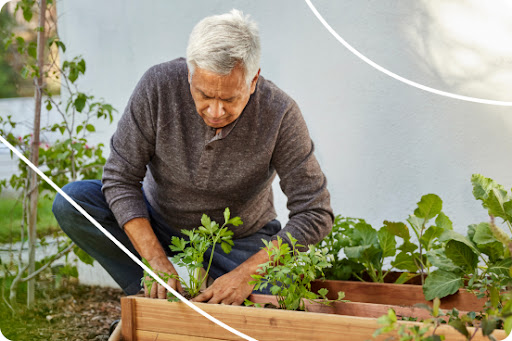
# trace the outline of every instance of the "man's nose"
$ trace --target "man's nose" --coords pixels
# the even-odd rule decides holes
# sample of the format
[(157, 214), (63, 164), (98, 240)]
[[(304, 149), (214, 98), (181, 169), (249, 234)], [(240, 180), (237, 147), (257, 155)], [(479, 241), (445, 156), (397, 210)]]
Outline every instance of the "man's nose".
[(208, 110), (209, 115), (213, 118), (218, 118), (223, 116), (224, 114), (224, 109), (222, 104), (221, 101), (217, 100), (215, 100), (209, 105)]

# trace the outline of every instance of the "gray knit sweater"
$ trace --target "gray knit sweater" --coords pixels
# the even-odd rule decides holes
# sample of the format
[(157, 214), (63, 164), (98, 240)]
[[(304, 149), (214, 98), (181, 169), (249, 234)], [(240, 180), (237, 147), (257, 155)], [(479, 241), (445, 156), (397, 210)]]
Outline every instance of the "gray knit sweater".
[(181, 58), (151, 67), (138, 83), (111, 139), (111, 153), (104, 168), (102, 190), (120, 226), (137, 217), (149, 217), (142, 197), (141, 180), (147, 198), (154, 210), (162, 216), (170, 227), (176, 229), (191, 229), (200, 225), (201, 214), (206, 213), (215, 221), (223, 223), (223, 210), (229, 206), (232, 216), (241, 216), (244, 225), (232, 228), (235, 239), (251, 235), (276, 217), (271, 184), (277, 172), (282, 190), (287, 196), (290, 219), (278, 235), (287, 240), (285, 232), (290, 232), (302, 245), (316, 243), (329, 233), (334, 220), (325, 178), (313, 153), (313, 144), (309, 136), (305, 122), (296, 103), (273, 83), (260, 76), (256, 89), (240, 117), (215, 136), (215, 129), (207, 126), (196, 111), (187, 80), (187, 69), (185, 59)]

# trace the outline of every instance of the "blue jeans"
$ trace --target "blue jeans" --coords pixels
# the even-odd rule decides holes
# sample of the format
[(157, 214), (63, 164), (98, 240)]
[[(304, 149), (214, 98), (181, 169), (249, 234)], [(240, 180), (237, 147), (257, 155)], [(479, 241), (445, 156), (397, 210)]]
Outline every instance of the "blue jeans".
[[(142, 268), (131, 259), (98, 229), (93, 225), (58, 193), (54, 201), (52, 210), (62, 230), (82, 249), (97, 260), (128, 295), (138, 293), (141, 288)], [(119, 241), (124, 245), (134, 254), (140, 258), (123, 229), (119, 226), (101, 191), (102, 184), (100, 180), (86, 180), (70, 183), (61, 189), (67, 194), (95, 219)], [(225, 254), (220, 247), (215, 250), (210, 271), (210, 277), (217, 278), (234, 269), (258, 251), (264, 246), (262, 239), (268, 240), (280, 231), (281, 227), (279, 220), (272, 220), (256, 233), (248, 237), (234, 240), (234, 245), (230, 254)], [(174, 255), (168, 247), (171, 243), (172, 236), (185, 237), (179, 232), (169, 227), (144, 198), (149, 213), (151, 226), (166, 253), (169, 257)], [(210, 257), (211, 249), (205, 255), (205, 268)], [(267, 289), (259, 293), (268, 293)], [(198, 225), (201, 218), (198, 217)]]

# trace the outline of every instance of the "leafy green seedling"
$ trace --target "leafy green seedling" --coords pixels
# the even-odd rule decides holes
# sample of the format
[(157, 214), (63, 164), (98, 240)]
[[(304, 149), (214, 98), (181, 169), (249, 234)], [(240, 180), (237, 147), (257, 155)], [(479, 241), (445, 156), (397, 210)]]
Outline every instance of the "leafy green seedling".
[[(256, 275), (252, 275), (254, 280), (249, 283), (255, 285), (254, 290), (270, 287), (271, 293), (277, 297), (279, 308), (291, 310), (305, 310), (305, 299), (310, 301), (317, 300), (321, 303), (326, 303), (330, 302), (327, 298), (327, 289), (320, 290), (319, 294), (311, 292), (311, 283), (316, 277), (317, 272), (323, 273), (323, 269), (327, 268), (331, 266), (327, 256), (327, 249), (322, 249), (310, 244), (308, 252), (302, 252), (297, 249), (304, 246), (297, 243), (297, 240), (288, 233), (287, 234), (291, 244), (284, 243), (282, 239), (278, 236), (276, 245), (263, 239), (265, 247), (269, 257), (269, 261), (260, 265)], [(344, 295), (343, 292), (339, 298), (343, 299)]]
[[(228, 225), (239, 226), (243, 224), (240, 217), (230, 218), (230, 211), (227, 207), (224, 212), (224, 224), (221, 226), (205, 214), (201, 217), (201, 226), (191, 230), (182, 229), (181, 231), (189, 240), (173, 236), (170, 247), (171, 251), (178, 253), (171, 258), (173, 264), (184, 267), (190, 276), (188, 281), (179, 276), (170, 274), (160, 274), (165, 281), (172, 277), (179, 280), (183, 287), (192, 298), (198, 295), (203, 284), (207, 278), (211, 266), (216, 245), (220, 244), (223, 251), (228, 254), (231, 250), (234, 244), (232, 238), (233, 232), (229, 230)], [(209, 248), (211, 248), (211, 253), (205, 273), (201, 272), (204, 262), (204, 255)], [(150, 278), (146, 280), (146, 285), (149, 289), (154, 280)]]

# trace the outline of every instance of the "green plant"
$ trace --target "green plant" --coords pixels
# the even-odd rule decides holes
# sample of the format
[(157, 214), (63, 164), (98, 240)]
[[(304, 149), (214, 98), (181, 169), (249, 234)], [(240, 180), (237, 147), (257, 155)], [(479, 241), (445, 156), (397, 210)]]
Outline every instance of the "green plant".
[[(66, 47), (57, 34), (53, 0), (20, 0), (16, 5), (15, 13), (21, 10), (24, 19), (28, 22), (32, 19), (34, 13), (38, 13), (38, 23), (36, 28), (37, 42), (27, 40), (13, 32), (4, 39), (5, 48), (11, 48), (17, 52), (19, 59), (23, 61), (22, 76), (31, 79), (35, 86), (35, 103), (34, 122), (31, 134), (19, 136), (14, 132), (19, 122), (14, 122), (11, 115), (0, 116), (0, 133), (10, 143), (19, 149), (35, 165), (40, 167), (58, 186), (62, 186), (71, 180), (100, 178), (105, 159), (102, 154), (103, 145), (91, 146), (87, 144), (88, 134), (95, 131), (91, 118), (108, 119), (112, 122), (114, 109), (102, 101), (97, 101), (91, 96), (79, 91), (75, 81), (86, 72), (85, 61), (80, 57), (62, 61), (62, 67), (59, 66), (59, 51), (65, 52)], [(91, 263), (92, 259), (79, 249), (68, 239), (58, 239), (57, 252), (41, 262), (36, 262), (35, 255), (38, 215), (37, 208), (40, 194), (51, 197), (49, 184), (39, 182), (35, 173), (20, 159), (18, 165), (19, 173), (0, 181), (0, 191), (7, 186), (21, 193), (22, 216), (20, 220), (20, 229), (21, 243), (13, 262), (2, 265), (2, 270), (13, 277), (10, 287), (10, 302), (5, 302), (14, 312), (18, 285), (22, 282), (28, 281), (27, 306), (34, 304), (34, 279), (56, 260), (64, 256), (71, 250), (83, 261)], [(54, 107), (62, 119), (60, 123), (41, 127), (41, 112), (43, 101), (48, 111)], [(54, 96), (54, 87), (49, 86), (56, 82), (61, 82), (65, 100), (61, 101)], [(61, 267), (61, 275), (76, 275), (76, 267)], [(28, 262), (22, 261), (21, 254), (27, 240), (24, 236), (28, 236)], [(44, 136), (51, 133), (60, 134), (60, 137), (50, 143)]]
[[(374, 228), (363, 219), (336, 217), (332, 232), (317, 245), (329, 248), (329, 254), (334, 257), (333, 268), (326, 271), (326, 277), (333, 279), (347, 279), (354, 277), (363, 281), (362, 275), (364, 271), (375, 282), (383, 282), (390, 271), (394, 269), (406, 271), (397, 279), (395, 283), (403, 283), (415, 276), (421, 275), (423, 281), (425, 275), (430, 272), (431, 264), (427, 254), (441, 248), (442, 244), (439, 238), (445, 231), (453, 230), (451, 220), (442, 211), (442, 201), (436, 194), (427, 194), (422, 197), (414, 213), (407, 218), (408, 225), (402, 222), (396, 222), (384, 221), (383, 226), (378, 230)], [(415, 234), (417, 242), (411, 241), (410, 229)], [(385, 259), (389, 259), (391, 267), (384, 269)], [(396, 237), (403, 240), (402, 245), (397, 244)], [(428, 222), (435, 218), (435, 223), (431, 226)], [(346, 258), (339, 256), (342, 250)]]
[(481, 201), (491, 217), (490, 222), (470, 225), (467, 231), (467, 237), (453, 231), (446, 231), (439, 238), (443, 244), (443, 248), (428, 254), (429, 259), (438, 269), (431, 273), (424, 286), (424, 292), (427, 299), (435, 297), (443, 297), (456, 291), (465, 285), (476, 292), (480, 297), (487, 296), (491, 305), (497, 308), (502, 306), (500, 292), (509, 287), (512, 281), (510, 270), (512, 266), (512, 259), (510, 255), (510, 245), (512, 241), (508, 235), (495, 223), (494, 217), (500, 217), (510, 229), (512, 218), (512, 196), (505, 191), (503, 187), (491, 179), (482, 176), (474, 173), (471, 180), (473, 185), (473, 193), (476, 199)]
[[(318, 272), (323, 273), (323, 269), (328, 268), (330, 264), (327, 254), (327, 248), (322, 249), (310, 244), (308, 252), (302, 252), (297, 249), (303, 247), (303, 245), (297, 244), (297, 240), (288, 233), (287, 234), (291, 244), (283, 243), (282, 239), (278, 236), (276, 245), (263, 239), (267, 253), (269, 257), (269, 261), (260, 265), (250, 284), (254, 284), (254, 290), (262, 289), (270, 286), (270, 292), (277, 297), (279, 308), (291, 310), (305, 310), (305, 300), (311, 301), (320, 299), (319, 303), (326, 303), (330, 302), (326, 299), (327, 289), (323, 289), (318, 294), (311, 291), (311, 282), (315, 279)], [(344, 297), (344, 293), (339, 293), (339, 301)], [(246, 305), (251, 305), (251, 301), (246, 301)]]
[[(243, 223), (240, 217), (230, 218), (230, 211), (227, 207), (224, 212), (224, 224), (221, 226), (205, 214), (201, 217), (201, 226), (191, 230), (182, 229), (181, 231), (188, 239), (173, 237), (170, 247), (171, 251), (178, 253), (171, 258), (174, 264), (180, 266), (185, 267), (189, 277), (188, 281), (179, 276), (163, 273), (157, 273), (165, 281), (172, 278), (178, 279), (191, 298), (198, 295), (204, 282), (208, 278), (208, 274), (211, 266), (216, 245), (220, 245), (225, 254), (229, 254), (234, 244), (232, 238), (233, 232), (228, 229), (228, 225), (239, 226)], [(155, 280), (145, 273), (143, 278), (149, 291)], [(201, 270), (205, 263), (204, 255), (209, 248), (211, 252), (204, 275)]]

